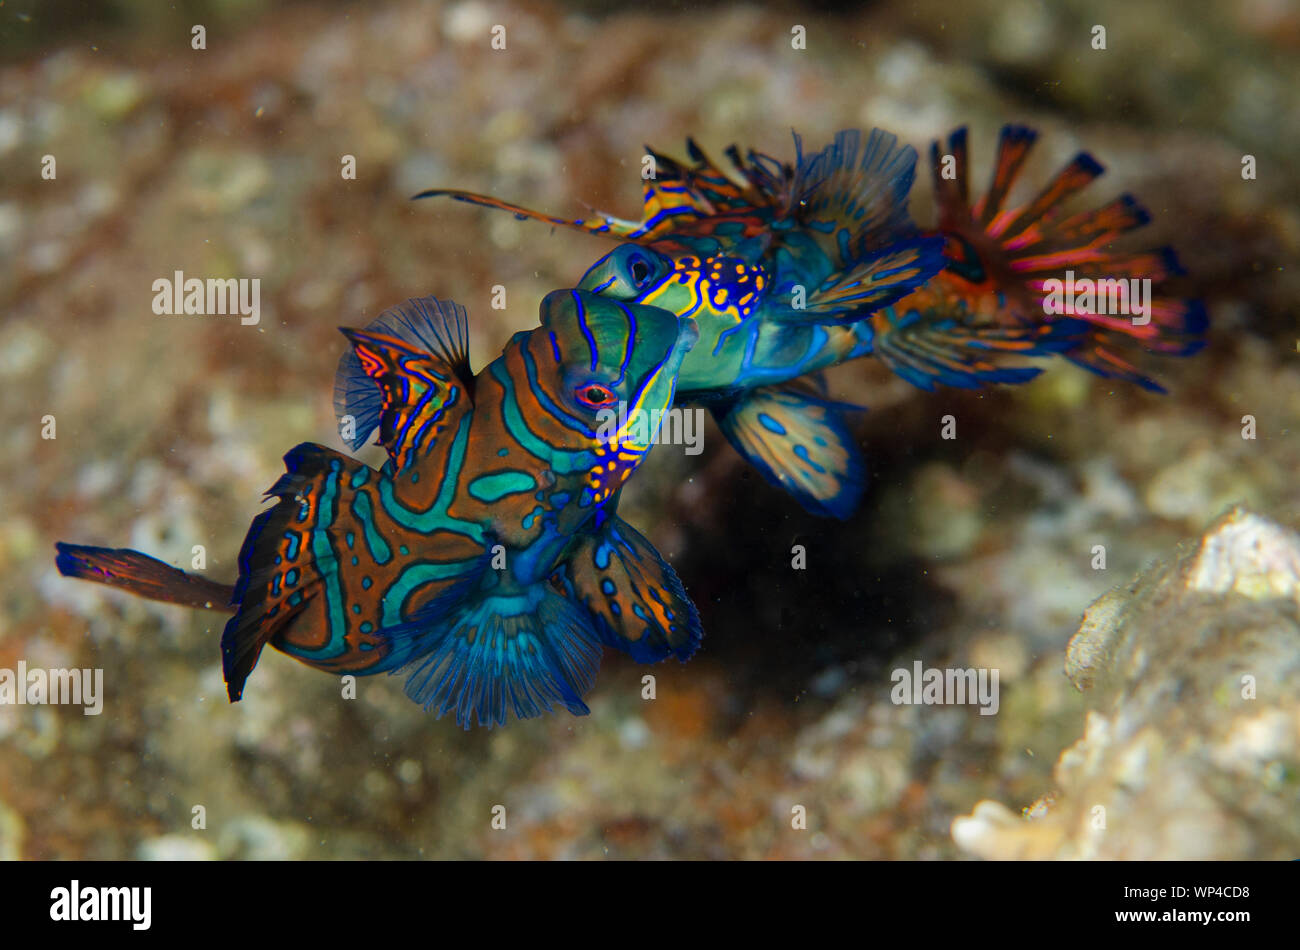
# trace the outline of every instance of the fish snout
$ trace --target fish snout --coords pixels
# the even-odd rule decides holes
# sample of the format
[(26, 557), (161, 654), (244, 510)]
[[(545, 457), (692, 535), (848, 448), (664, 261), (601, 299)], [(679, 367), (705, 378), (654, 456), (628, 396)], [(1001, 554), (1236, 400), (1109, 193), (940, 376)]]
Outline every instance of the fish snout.
[(694, 318), (687, 316), (681, 316), (677, 318), (679, 327), (677, 347), (683, 353), (689, 351), (699, 340), (700, 333), (698, 325)]

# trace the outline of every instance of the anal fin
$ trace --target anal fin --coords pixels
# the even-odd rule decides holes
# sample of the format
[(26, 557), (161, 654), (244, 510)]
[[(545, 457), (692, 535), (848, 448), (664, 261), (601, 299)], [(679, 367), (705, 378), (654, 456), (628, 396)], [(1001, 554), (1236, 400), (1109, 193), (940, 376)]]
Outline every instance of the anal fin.
[(409, 673), (404, 689), (408, 697), (438, 717), (454, 712), (458, 723), (467, 730), (475, 721), (482, 726), (503, 725), (511, 711), (519, 719), (536, 717), (560, 705), (576, 716), (590, 712), (581, 697), (592, 688), (601, 657), (599, 643), (588, 614), (576, 603), (545, 584), (536, 584), (517, 594), (493, 594), (472, 598), (437, 622), (423, 626), (416, 620), (400, 629), (382, 630), (381, 635), (398, 640), (406, 636), (418, 636), (425, 649), (397, 672)]

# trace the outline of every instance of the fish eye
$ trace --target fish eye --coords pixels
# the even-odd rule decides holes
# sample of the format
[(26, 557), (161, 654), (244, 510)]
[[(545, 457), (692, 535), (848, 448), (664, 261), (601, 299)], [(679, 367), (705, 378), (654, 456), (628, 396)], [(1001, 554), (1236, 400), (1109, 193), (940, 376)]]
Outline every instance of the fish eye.
[(580, 403), (591, 408), (601, 408), (611, 405), (617, 400), (613, 391), (605, 385), (593, 382), (588, 382), (578, 387), (575, 391), (575, 396)]
[(651, 268), (644, 258), (639, 255), (632, 257), (629, 265), (629, 269), (632, 279), (633, 284), (638, 288), (642, 287), (651, 275)]
[(625, 244), (612, 251), (587, 270), (579, 284), (579, 288), (614, 299), (623, 300), (634, 300), (651, 290), (656, 282), (673, 271), (672, 259), (652, 249)]

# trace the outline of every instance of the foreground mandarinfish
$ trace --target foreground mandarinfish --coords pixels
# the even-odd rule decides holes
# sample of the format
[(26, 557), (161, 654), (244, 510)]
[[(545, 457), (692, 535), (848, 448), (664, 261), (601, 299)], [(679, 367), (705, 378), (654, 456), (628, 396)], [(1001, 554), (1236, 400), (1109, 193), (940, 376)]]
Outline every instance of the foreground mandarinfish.
[[(519, 719), (536, 716), (558, 704), (577, 715), (589, 712), (581, 697), (592, 687), (604, 642), (642, 662), (691, 657), (702, 636), (697, 612), (674, 571), (644, 537), (615, 514), (620, 488), (651, 447), (662, 412), (672, 404), (678, 368), (698, 335), (694, 322), (652, 306), (631, 305), (576, 290), (556, 290), (541, 302), (541, 327), (515, 334), (500, 356), (475, 376), (469, 366), (465, 310), (452, 303), (424, 297), (385, 312), (364, 330), (342, 330), (353, 346), (340, 363), (334, 400), (341, 419), (355, 424), (354, 449), (376, 431), (390, 458), (380, 471), (320, 445), (304, 443), (285, 455), (286, 472), (268, 492), (277, 502), (253, 521), (239, 556), (239, 578), (233, 587), (192, 576), (136, 551), (58, 544), (57, 566), (64, 575), (98, 581), (151, 599), (234, 612), (222, 636), (223, 666), (230, 699), (236, 701), (266, 644), (317, 668), (338, 674), (407, 673), (407, 696), (439, 716), (454, 711), (461, 726), (503, 724), (511, 710)], [(601, 423), (620, 402), (628, 405), (622, 429)]]
[(850, 516), (865, 487), (865, 464), (842, 414), (849, 406), (829, 401), (819, 371), (847, 360), (874, 355), (901, 377), (928, 391), (938, 384), (967, 388), (1028, 381), (1042, 371), (1037, 366), (1007, 365), (1004, 358), (1059, 355), (1096, 373), (1163, 391), (1130, 361), (1133, 351), (1183, 356), (1201, 348), (1207, 319), (1200, 303), (1148, 292), (1139, 317), (1107, 311), (1105, 295), (1053, 301), (1046, 285), (1057, 281), (1121, 281), (1129, 305), (1128, 282), (1146, 279), (1148, 289), (1180, 271), (1172, 250), (1112, 251), (1113, 240), (1147, 223), (1150, 215), (1128, 194), (1094, 210), (1065, 216), (1064, 203), (1104, 171), (1096, 160), (1082, 152), (1024, 207), (1007, 208), (1009, 193), (1037, 136), (1031, 129), (1009, 125), (1003, 129), (988, 195), (970, 205), (965, 129), (930, 148), (940, 223), (932, 232), (916, 232), (906, 209), (917, 153), (882, 130), (841, 132), (821, 151), (805, 157), (797, 134), (794, 166), (751, 150), (744, 160), (734, 145), (725, 152), (741, 177), (734, 181), (688, 139), (692, 168), (652, 152), (656, 175), (644, 182), (643, 221), (560, 219), (478, 194), (438, 189), (415, 197), (444, 196), (627, 241), (591, 266), (578, 286), (612, 298), (662, 307), (697, 320), (701, 340), (681, 366), (677, 400), (708, 405), (732, 445), (772, 483), (786, 489), (813, 514)]

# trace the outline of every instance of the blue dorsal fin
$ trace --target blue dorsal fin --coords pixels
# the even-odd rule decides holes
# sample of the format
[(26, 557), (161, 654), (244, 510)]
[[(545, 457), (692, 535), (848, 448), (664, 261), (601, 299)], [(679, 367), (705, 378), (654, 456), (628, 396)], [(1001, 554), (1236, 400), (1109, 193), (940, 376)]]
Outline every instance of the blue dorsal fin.
[(366, 366), (355, 349), (361, 339), (391, 339), (429, 356), (447, 376), (457, 380), (472, 402), (474, 383), (468, 353), (468, 321), (465, 309), (454, 302), (428, 296), (408, 300), (402, 304), (384, 311), (360, 332), (344, 330), (353, 346), (341, 357), (335, 381), (334, 406), (343, 440), (352, 450), (362, 447), (381, 422), (381, 418), (393, 394), (386, 392), (382, 378), (376, 374), (374, 364)]
[(915, 176), (916, 152), (913, 147), (899, 144), (895, 135), (875, 128), (864, 138), (860, 131), (851, 129), (838, 132), (833, 143), (814, 155), (800, 156), (794, 189), (804, 202), (799, 215), (839, 268), (849, 266), (874, 250), (914, 235), (915, 230), (908, 213), (908, 196)]

